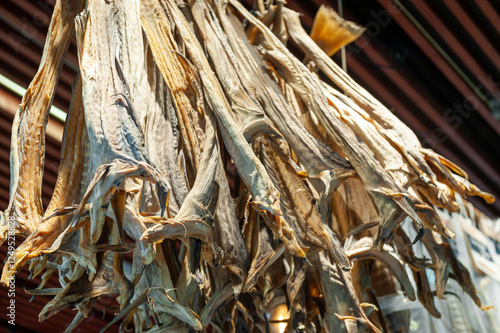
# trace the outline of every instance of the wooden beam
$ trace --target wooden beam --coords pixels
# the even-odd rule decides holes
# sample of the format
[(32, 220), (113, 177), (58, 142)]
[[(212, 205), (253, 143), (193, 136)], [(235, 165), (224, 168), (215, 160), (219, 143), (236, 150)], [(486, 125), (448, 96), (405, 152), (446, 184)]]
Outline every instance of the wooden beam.
[(494, 118), (490, 109), (479, 99), (474, 91), (467, 85), (456, 71), (452, 67), (422, 34), (409, 19), (404, 13), (394, 10), (394, 5), (391, 0), (376, 0), (381, 4), (383, 8), (387, 10), (391, 13), (392, 17), (398, 24), (426, 55), (430, 60), (434, 64), (465, 99), (467, 99), (476, 106), (477, 111), (492, 128), (499, 137), (500, 135), (500, 123)]
[(486, 0), (481, 0), (477, 1), (474, 1), (475, 5), (477, 5), (481, 11), (488, 20), (491, 25), (495, 28), (499, 35), (500, 33), (500, 16), (493, 6)]
[[(493, 96), (495, 93), (500, 95), (500, 90), (490, 82), (488, 75), (468, 49), (464, 44), (448, 27), (443, 21), (432, 9), (426, 1), (413, 1), (413, 6), (425, 17), (427, 22), (432, 26), (435, 31), (452, 50), (453, 52), (462, 62), (482, 85)], [(470, 35), (475, 41), (486, 50), (490, 51), (490, 45), (487, 39), (478, 31), (474, 31), (474, 28), (478, 29), (473, 22), (461, 8), (456, 0), (450, 3), (450, 1), (443, 1), (452, 13), (466, 28), (467, 32), (474, 32)], [(491, 59), (494, 64), (497, 60), (500, 66), (500, 57), (494, 50), (489, 53), (485, 52), (487, 56)]]
[[(444, 2), (448, 8), (462, 25), (465, 27), (467, 32), (477, 44), (484, 53), (491, 61), (494, 66), (500, 71), (500, 54), (497, 48), (493, 46), (488, 39), (480, 29), (476, 23), (471, 17), (467, 11), (462, 6), (459, 1), (454, 0), (452, 1), (448, 0), (444, 0)], [(500, 20), (495, 22), (494, 26), (498, 26), (500, 24)], [(487, 2), (489, 1), (476, 1), (479, 7), (479, 3)]]

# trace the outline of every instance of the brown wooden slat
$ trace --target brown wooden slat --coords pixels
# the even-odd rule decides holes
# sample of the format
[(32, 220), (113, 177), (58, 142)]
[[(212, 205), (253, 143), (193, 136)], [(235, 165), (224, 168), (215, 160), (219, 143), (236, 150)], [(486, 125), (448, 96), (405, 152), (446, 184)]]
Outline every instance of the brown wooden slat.
[[(429, 19), (427, 21), (432, 26), (435, 31), (442, 39), (454, 52), (453, 52), (474, 75), (477, 81), (481, 83), (491, 94), (498, 94), (500, 90), (489, 82), (488, 78), (488, 74), (484, 68), (479, 64), (469, 50), (468, 45), (464, 45), (464, 41), (447, 27), (444, 21), (440, 20), (438, 14), (433, 10), (429, 4), (423, 1), (416, 1), (411, 4), (425, 17)], [(482, 45), (486, 49), (490, 50), (491, 46), (481, 33), (480, 34), (477, 28), (469, 17), (462, 10), (457, 1), (453, 1), (453, 5), (448, 1), (443, 1), (462, 24), (467, 25), (467, 29), (470, 33), (475, 28), (473, 36), (474, 40)], [(497, 53), (493, 51), (488, 55), (494, 63), (497, 57), (500, 62), (500, 58)], [(477, 35), (479, 34), (481, 38)]]
[[(17, 40), (16, 34), (10, 28), (0, 21), (0, 50), (7, 53), (11, 56), (19, 59), (24, 66), (18, 66), (17, 69), (21, 72), (24, 70), (28, 70), (36, 72), (38, 68), (38, 64), (40, 63), (42, 54), (39, 48), (28, 40)], [(75, 73), (75, 72), (67, 67), (64, 67), (60, 74), (60, 78), (59, 82), (63, 84), (66, 89), (71, 87)], [(33, 76), (34, 74), (29, 75)]]
[[(392, 17), (407, 34), (421, 49), (427, 56), (440, 70), (448, 80), (462, 95), (464, 99), (469, 98), (474, 104), (477, 110), (489, 125), (495, 130), (496, 134), (500, 136), (500, 123), (494, 119), (491, 112), (485, 104), (478, 98), (473, 90), (468, 86), (451, 66), (438, 52), (422, 34), (418, 30), (403, 13), (399, 12), (393, 15)], [(388, 11), (394, 6), (390, 0), (376, 0)]]
[[(498, 44), (495, 48), (482, 32), (476, 23), (462, 6), (459, 1), (444, 0), (444, 2), (448, 8), (453, 14), (461, 24), (467, 27), (467, 31), (472, 38), (491, 61), (495, 65), (498, 71), (500, 69), (500, 54), (498, 50)], [(476, 1), (478, 6), (484, 6), (483, 3), (487, 3), (488, 1), (481, 1)], [(498, 27), (500, 21), (497, 21), (492, 25)], [(461, 55), (458, 52), (457, 55)]]
[(483, 1), (479, 0), (480, 1), (475, 1), (475, 4), (479, 7), (482, 12), (487, 18), (493, 27), (496, 28), (497, 31), (500, 35), (500, 25), (497, 23), (500, 22), (500, 16), (499, 14), (490, 3), (486, 0)]
[[(19, 28), (20, 32), (27, 37), (32, 38), (38, 42), (38, 45), (44, 45), (46, 37), (46, 32), (47, 28), (43, 29), (46, 31), (41, 32), (39, 26), (38, 28), (29, 22), (29, 18), (33, 16), (34, 13), (26, 13), (21, 10), (15, 6), (14, 2), (7, 1), (2, 3), (2, 6), (0, 6), (0, 15), (8, 22), (13, 25), (13, 27)], [(71, 53), (68, 55), (68, 59), (71, 63), (76, 65), (78, 61), (76, 54)]]

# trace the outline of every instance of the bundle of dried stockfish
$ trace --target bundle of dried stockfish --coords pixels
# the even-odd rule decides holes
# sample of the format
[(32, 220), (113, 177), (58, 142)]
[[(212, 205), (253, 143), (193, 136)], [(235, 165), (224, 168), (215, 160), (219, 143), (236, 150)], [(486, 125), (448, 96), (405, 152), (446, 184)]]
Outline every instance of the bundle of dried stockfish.
[[(445, 158), (421, 146), (415, 134), (328, 58), (341, 46), (355, 39), (364, 30), (322, 8), (311, 38), (301, 27), (298, 14), (284, 7), (284, 0), (258, 1), (252, 14), (235, 0), (121, 0), (57, 0), (40, 67), (21, 103), (12, 130), (10, 203), (0, 226), (0, 244), (8, 237), (8, 221), (15, 221), (15, 234), (25, 238), (3, 267), (1, 282), (7, 286), (14, 273), (28, 262), (32, 277), (43, 273), (41, 286), (27, 293), (55, 296), (38, 316), (41, 321), (72, 305), (78, 312), (66, 331), (71, 331), (86, 317), (100, 296), (115, 295), (120, 308), (113, 322), (122, 321), (121, 328), (133, 327), (138, 332), (205, 330), (210, 327), (212, 332), (267, 332), (270, 324), (268, 315), (284, 304), (288, 307), (287, 331), (386, 331), (387, 323), (377, 306), (374, 272), (383, 262), (387, 276), (411, 300), (419, 299), (432, 315), (439, 317), (425, 270), (434, 269), (436, 277), (436, 296), (443, 299), (446, 282), (452, 276), (481, 307), (467, 270), (456, 260), (446, 240), (454, 235), (442, 225), (433, 207), (459, 211), (456, 196), (480, 195), (489, 203), (495, 199), (468, 182), (466, 173)], [(80, 73), (75, 83), (64, 135), (62, 158), (56, 186), (49, 206), (43, 211), (41, 196), (46, 122), (65, 53), (74, 33), (77, 41)], [(409, 215), (419, 235), (412, 241), (399, 225)], [(415, 258), (411, 244), (421, 240), (431, 258)], [(288, 37), (306, 54), (306, 61), (298, 60), (287, 48)], [(53, 272), (58, 274), (61, 288), (43, 288)], [(124, 274), (124, 257), (133, 259), (131, 274)], [(414, 291), (404, 265), (410, 266), (418, 289)], [(238, 176), (228, 175), (226, 161), (233, 162)], [(236, 197), (232, 198), (227, 176), (236, 183)], [(330, 81), (323, 81), (315, 71), (322, 71)]]

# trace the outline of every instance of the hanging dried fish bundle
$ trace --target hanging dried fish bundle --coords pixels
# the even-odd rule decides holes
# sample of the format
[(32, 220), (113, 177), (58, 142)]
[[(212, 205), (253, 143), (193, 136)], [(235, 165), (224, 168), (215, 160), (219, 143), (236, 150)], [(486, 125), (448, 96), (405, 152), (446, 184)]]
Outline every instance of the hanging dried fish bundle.
[[(450, 161), (421, 145), (414, 133), (330, 59), (331, 54), (360, 35), (363, 29), (336, 16), (331, 10), (322, 7), (310, 36), (302, 29), (298, 14), (284, 6), (284, 1), (258, 1), (252, 14), (236, 0), (132, 0), (110, 1), (57, 0), (40, 68), (23, 99), (12, 128), (10, 203), (0, 226), (0, 244), (8, 237), (8, 221), (15, 221), (15, 233), (24, 238), (2, 269), (1, 283), (6, 285), (27, 262), (32, 276), (43, 274), (41, 286), (27, 292), (34, 295), (55, 295), (38, 316), (41, 321), (72, 305), (78, 312), (66, 331), (72, 331), (88, 314), (102, 295), (115, 295), (119, 310), (109, 326), (121, 320), (121, 329), (133, 328), (138, 332), (205, 330), (216, 332), (267, 332), (271, 324), (268, 316), (285, 304), (290, 314), (282, 322), (289, 330), (305, 332), (327, 331), (331, 332), (386, 331), (387, 324), (378, 306), (370, 275), (375, 266), (366, 264), (366, 259), (382, 263), (409, 300), (418, 300), (435, 316), (439, 316), (425, 271), (432, 268), (436, 276), (436, 297), (443, 298), (447, 280), (452, 276), (480, 307), (480, 301), (466, 269), (455, 258), (446, 240), (454, 234), (443, 226), (433, 207), (458, 211), (456, 196), (478, 195), (490, 203), (495, 199), (468, 182), (467, 174)], [(74, 33), (77, 41), (80, 74), (75, 83), (63, 139), (62, 154), (56, 187), (49, 206), (43, 211), (41, 196), (46, 123), (63, 58)], [(413, 222), (418, 236), (412, 241), (399, 224), (408, 216)], [(286, 47), (290, 37), (307, 56), (304, 62), (296, 58)], [(411, 243), (423, 242), (431, 258), (416, 258)], [(54, 272), (59, 275), (60, 288), (43, 288)], [(313, 70), (321, 70), (331, 81), (323, 81)], [(414, 273), (415, 291), (404, 265)], [(231, 161), (238, 175), (231, 175), (226, 166)], [(124, 261), (131, 262), (131, 271), (125, 272)]]

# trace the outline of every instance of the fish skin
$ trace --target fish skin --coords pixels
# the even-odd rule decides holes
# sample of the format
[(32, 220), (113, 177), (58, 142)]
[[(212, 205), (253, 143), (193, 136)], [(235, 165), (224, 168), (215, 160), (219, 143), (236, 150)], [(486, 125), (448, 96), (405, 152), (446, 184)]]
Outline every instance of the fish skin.
[(337, 117), (346, 123), (353, 131), (357, 137), (361, 138), (366, 145), (373, 153), (382, 166), (391, 176), (396, 183), (403, 188), (407, 188), (413, 182), (414, 178), (410, 173), (404, 170), (408, 170), (407, 163), (402, 156), (377, 130), (374, 124), (363, 118), (358, 112), (353, 111), (360, 108), (351, 101), (348, 105), (336, 96), (340, 95), (330, 86), (323, 84), (329, 105), (332, 105), (337, 113)]
[(383, 332), (387, 331), (387, 332), (391, 331), (388, 323), (383, 313), (379, 310), (380, 306), (376, 297), (376, 290), (375, 285), (380, 285), (377, 280), (382, 277), (385, 278), (385, 282), (393, 280), (393, 276), (390, 275), (385, 277), (381, 276), (380, 273), (388, 273), (388, 271), (383, 269), (376, 261), (369, 260), (367, 261), (357, 261), (352, 268), (352, 282), (361, 306), (365, 311), (369, 319)]
[(388, 267), (391, 272), (398, 280), (404, 291), (406, 296), (412, 301), (416, 300), (415, 292), (402, 263), (392, 254), (390, 249), (387, 249), (380, 251), (373, 249), (373, 239), (369, 238), (364, 238), (355, 243), (354, 243), (350, 249), (346, 251), (347, 257), (353, 262), (366, 259), (374, 259), (383, 262)]
[(436, 280), (436, 296), (442, 300), (445, 296), (445, 289), (448, 278), (452, 275), (466, 293), (468, 293), (474, 301), (479, 307), (482, 307), (481, 301), (473, 284), (469, 272), (460, 262), (452, 251), (450, 245), (442, 240), (444, 239), (436, 232), (428, 229), (427, 228), (423, 237), (422, 236), (422, 241), (432, 259), (432, 268), (435, 272)]
[[(225, 30), (226, 34), (243, 73), (242, 77), (257, 95), (262, 104), (265, 111), (283, 134), (289, 144), (299, 158), (301, 164), (309, 177), (319, 177), (325, 172), (330, 172), (332, 180), (343, 180), (343, 174), (347, 174), (351, 167), (346, 161), (309, 133), (291, 110), (293, 109), (285, 98), (276, 84), (262, 69), (267, 66), (249, 43), (237, 37), (236, 33), (243, 34), (240, 22), (228, 13), (224, 13), (222, 6), (218, 2), (219, 19)], [(323, 190), (327, 185), (319, 182), (317, 188)], [(336, 188), (332, 185), (327, 192), (331, 195)], [(329, 213), (325, 208), (321, 215), (325, 215)]]
[(282, 155), (280, 156), (279, 151), (271, 139), (261, 138), (255, 142), (256, 150), (281, 194), (282, 209), (285, 213), (285, 218), (294, 219), (301, 235), (299, 238), (304, 245), (309, 244), (313, 244), (324, 249), (328, 249), (342, 269), (349, 269), (350, 265), (335, 234), (328, 231), (328, 226), (324, 225), (321, 216), (312, 202), (312, 196), (302, 179), (300, 179), (286, 162)]
[[(177, 23), (182, 25), (178, 27), (180, 33), (184, 40), (194, 66), (198, 70), (203, 86), (203, 91), (208, 100), (208, 105), (212, 110), (215, 113), (224, 142), (243, 180), (254, 196), (254, 205), (259, 208), (277, 216), (281, 214), (277, 203), (279, 200), (279, 194), (274, 187), (268, 177), (262, 165), (255, 156), (250, 147), (239, 131), (230, 113), (230, 107), (215, 76), (210, 68), (207, 60), (200, 52), (201, 48), (189, 29), (185, 20), (173, 1), (167, 0), (165, 2), (170, 13)], [(246, 175), (252, 175), (251, 179)]]
[(148, 302), (154, 310), (155, 306), (157, 311), (162, 311), (160, 312), (170, 313), (174, 315), (181, 320), (184, 321), (197, 331), (202, 331), (202, 326), (200, 321), (198, 315), (188, 308), (176, 302), (169, 296), (167, 292), (160, 293), (159, 289), (155, 289), (151, 289), (147, 296)]
[(281, 136), (274, 127), (272, 123), (267, 117), (257, 99), (244, 80), (245, 73), (242, 71), (237, 59), (228, 43), (227, 39), (213, 10), (205, 1), (197, 1), (189, 2), (193, 18), (196, 23), (204, 45), (213, 60), (212, 63), (219, 81), (227, 96), (238, 127), (245, 137), (247, 141), (251, 142), (258, 136), (265, 133), (278, 137)]
[[(83, 109), (81, 91), (81, 80), (76, 79), (73, 89), (73, 96), (63, 136), (61, 161), (54, 191), (50, 202), (43, 216), (44, 219), (47, 219), (53, 211), (61, 207), (68, 206), (79, 201), (82, 190), (82, 182), (84, 178), (86, 162), (88, 158), (88, 145)], [(11, 277), (11, 273), (6, 272), (8, 267), (12, 271), (18, 271), (27, 261), (36, 257), (52, 246), (55, 240), (65, 228), (68, 222), (69, 217), (65, 215), (60, 215), (48, 220), (42, 220), (28, 237), (19, 245), (14, 254), (14, 266), (8, 265), (4, 266), (2, 274), (2, 283), (6, 283)], [(68, 186), (72, 188), (72, 191), (65, 190)]]
[(423, 265), (419, 270), (412, 269), (412, 270), (417, 288), (417, 295), (419, 300), (422, 304), (428, 311), (430, 314), (436, 318), (441, 318), (441, 313), (437, 309), (434, 302), (433, 296), (425, 270), (425, 265)]
[[(151, 85), (149, 93), (148, 106), (149, 111), (146, 116), (144, 128), (145, 144), (152, 162), (165, 176), (171, 186), (171, 193), (169, 203), (169, 209), (173, 212), (177, 213), (187, 195), (190, 184), (184, 174), (180, 172), (178, 166), (179, 152), (183, 149), (181, 144), (177, 127), (179, 122), (177, 116), (177, 112), (174, 106), (172, 94), (165, 83), (153, 58), (148, 50), (148, 66), (154, 68), (152, 69), (147, 83)], [(141, 197), (141, 210), (144, 211), (160, 210), (160, 205), (155, 196), (148, 194), (154, 191), (152, 187), (149, 183), (147, 190), (145, 188)], [(151, 201), (146, 204), (145, 200)]]
[[(92, 169), (97, 170), (100, 166), (108, 164), (119, 159), (147, 169), (153, 177), (152, 182), (156, 184), (158, 197), (163, 213), (170, 188), (168, 183), (160, 171), (151, 164), (145, 147), (143, 134), (135, 112), (129, 101), (128, 83), (124, 79), (119, 60), (116, 58), (115, 49), (120, 42), (113, 33), (113, 26), (115, 22), (111, 19), (116, 8), (109, 5), (101, 5), (89, 1), (88, 9), (78, 16), (76, 23), (76, 31), (83, 88), (83, 97), (87, 129), (91, 145)], [(91, 216), (93, 226), (97, 225), (95, 219), (102, 215), (98, 207)], [(99, 48), (104, 43), (109, 48)], [(108, 29), (101, 29), (102, 25)]]
[(121, 305), (124, 306), (128, 301), (132, 295), (130, 282), (123, 276), (122, 260), (120, 258), (121, 254), (117, 253), (107, 253), (102, 256), (102, 260), (99, 259), (100, 264), (94, 278), (91, 282), (88, 278), (80, 278), (71, 283), (68, 283), (62, 291), (42, 309), (38, 317), (42, 321), (56, 314), (61, 310), (70, 305), (76, 303), (84, 302), (91, 299), (96, 298), (102, 295), (113, 293), (121, 293)]
[[(381, 332), (378, 328), (368, 320), (365, 313), (356, 298), (354, 290), (347, 273), (342, 271), (328, 255), (323, 251), (314, 253), (312, 262), (317, 278), (321, 283), (322, 294), (324, 295), (327, 310), (328, 326), (328, 332), (363, 332), (367, 331), (372, 332)], [(339, 316), (348, 316), (355, 319), (356, 326), (354, 326), (338, 317)]]
[(219, 185), (219, 197), (215, 213), (215, 222), (214, 224), (217, 242), (217, 246), (222, 250), (223, 255), (220, 262), (221, 266), (225, 267), (232, 282), (235, 298), (238, 298), (241, 291), (246, 280), (250, 266), (249, 257), (239, 225), (238, 221), (232, 208), (232, 200), (229, 188), (222, 164), (222, 160), (220, 158), (216, 176), (217, 181)]
[(240, 22), (229, 12), (225, 12), (221, 4), (217, 2), (218, 15), (231, 47), (243, 72), (246, 85), (254, 91), (266, 114), (272, 121), (293, 150), (300, 156), (300, 161), (309, 176), (316, 177), (325, 170), (342, 169), (350, 169), (349, 163), (310, 134), (294, 113), (289, 112), (293, 109), (281, 92), (277, 85), (264, 70), (268, 66), (253, 48), (248, 41), (243, 40), (237, 36), (243, 34), (243, 28)]
[[(112, 211), (108, 210), (106, 216), (111, 218), (113, 220), (120, 219), (124, 230), (128, 236), (134, 240), (138, 246), (138, 249), (141, 255), (141, 264), (150, 264), (157, 254), (154, 246), (141, 241), (141, 237), (146, 230), (145, 219), (142, 215), (140, 209), (141, 190), (146, 183), (136, 179), (129, 178), (124, 181), (120, 191), (125, 197), (123, 198), (124, 202), (118, 205), (114, 204)], [(121, 210), (120, 216), (116, 215), (116, 210)], [(113, 203), (116, 199), (115, 196), (112, 200)]]
[[(380, 225), (379, 234), (376, 240), (375, 246), (380, 247), (386, 242), (391, 232), (402, 220), (403, 214), (408, 214), (418, 225), (423, 225), (413, 208), (407, 200), (408, 195), (404, 189), (396, 184), (380, 164), (353, 136), (349, 135), (344, 124), (335, 116), (328, 103), (321, 85), (302, 63), (298, 61), (262, 23), (257, 20), (240, 4), (235, 1), (229, 0), (230, 4), (248, 20), (260, 29), (266, 36), (266, 43), (260, 47), (261, 52), (272, 64), (282, 78), (290, 84), (301, 97), (308, 104), (315, 115), (342, 150), (358, 175), (362, 180), (367, 191), (378, 209)], [(283, 13), (289, 32), (292, 18), (295, 28), (298, 18), (293, 16), (293, 13), (284, 9)]]
[(436, 278), (435, 287), (436, 285), (436, 294), (439, 299), (444, 299), (445, 291), (446, 284), (450, 274), (451, 270), (451, 266), (449, 260), (445, 254), (445, 250), (442, 245), (443, 243), (440, 236), (435, 232), (427, 228), (421, 240), (428, 251), (433, 263), (433, 268), (435, 272)]
[(304, 296), (301, 291), (302, 291), (309, 267), (306, 262), (302, 260), (300, 261), (294, 258), (294, 267), (293, 271), (287, 279), (286, 286), (287, 294), (290, 299), (291, 305), (299, 311), (305, 310), (305, 306), (301, 305), (303, 301)]
[[(179, 140), (177, 111), (172, 100), (172, 94), (163, 79), (156, 63), (152, 56), (150, 47), (143, 36), (140, 10), (141, 4), (139, 0), (127, 0), (114, 3), (117, 9), (115, 17), (116, 25), (116, 32), (120, 40), (126, 40), (126, 42), (121, 42), (117, 50), (121, 70), (129, 92), (128, 97), (136, 116), (144, 137), (144, 143), (151, 163), (164, 175), (171, 187), (171, 194), (169, 198), (169, 209), (176, 213), (187, 195), (188, 190), (186, 181), (177, 168), (177, 157), (179, 146)], [(154, 192), (152, 184), (148, 183), (144, 185), (144, 195), (141, 195), (141, 210), (151, 212), (155, 209), (160, 212), (160, 204), (152, 192)], [(195, 128), (198, 119), (195, 113), (193, 120), (188, 126)]]
[(410, 163), (419, 173), (423, 173), (432, 179), (435, 178), (433, 172), (425, 162), (419, 151), (421, 145), (414, 133), (396, 117), (385, 107), (350, 77), (324, 53), (322, 49), (303, 31), (296, 29), (291, 29), (290, 25), (296, 18), (298, 14), (288, 9), (284, 10), (285, 22), (288, 18), (287, 26), (290, 36), (305, 53), (314, 61), (323, 72), (344, 91), (360, 106), (369, 114), (373, 117), (382, 128), (382, 133), (401, 150)]
[[(186, 61), (182, 61), (184, 56), (173, 35), (167, 16), (159, 3), (155, 1), (141, 1), (141, 23), (148, 41), (152, 56), (172, 96), (172, 102), (177, 114), (181, 143), (186, 157), (188, 170), (187, 174), (195, 174), (199, 167), (199, 161), (202, 156), (198, 147), (203, 147), (203, 125), (204, 101), (198, 99), (193, 75)], [(190, 179), (191, 185), (195, 179)]]
[(273, 247), (271, 244), (271, 237), (268, 230), (264, 227), (263, 223), (259, 223), (256, 235), (258, 238), (253, 242), (257, 242), (257, 251), (252, 259), (251, 265), (247, 277), (243, 286), (243, 291), (248, 292), (255, 291), (255, 287), (260, 277), (265, 274), (266, 270), (284, 253), (284, 247), (279, 245)]
[[(206, 161), (210, 161), (210, 168), (206, 169), (206, 163), (205, 161), (203, 167), (199, 169), (199, 175), (197, 175), (194, 187), (193, 187), (192, 191), (194, 190), (196, 186), (196, 182), (200, 183), (199, 184), (198, 187), (202, 186), (201, 187), (200, 189), (204, 188), (204, 182), (208, 182), (210, 184), (214, 184), (213, 182), (217, 177), (221, 183), (222, 183), (221, 177), (226, 177), (224, 176), (219, 174), (219, 172), (217, 171), (214, 175), (211, 170), (215, 171), (216, 169), (214, 169), (215, 166), (212, 161), (218, 161), (216, 166), (218, 171), (222, 167), (220, 163), (220, 159), (218, 150), (216, 151), (211, 151), (213, 156), (208, 159), (206, 159)], [(192, 67), (192, 65), (190, 65), (188, 69), (194, 73), (191, 74), (193, 78), (194, 79), (192, 80), (197, 82), (194, 86), (200, 86), (201, 84), (199, 82), (198, 75)], [(179, 212), (176, 217), (177, 219), (182, 217), (184, 213), (180, 212), (183, 210), (190, 209), (190, 203), (186, 203), (186, 204)], [(174, 57), (169, 58), (175, 61), (187, 63), (187, 61), (185, 60), (179, 60), (184, 58), (180, 57), (177, 57), (176, 55), (175, 60)], [(209, 144), (207, 143), (200, 146), (203, 147), (205, 152), (209, 152), (212, 148), (209, 148)], [(210, 147), (213, 147), (213, 141), (215, 138), (212, 133), (207, 134), (207, 135), (211, 136), (211, 141), (206, 141), (210, 143)], [(164, 56), (166, 56), (160, 52), (160, 49), (155, 55), (155, 51), (153, 49), (153, 54), (158, 58)], [(188, 199), (190, 196), (192, 197), (196, 192), (198, 196), (202, 195), (203, 191), (201, 193), (197, 190), (188, 195)], [(223, 195), (227, 198), (229, 194), (229, 193), (224, 187), (223, 191)], [(207, 129), (207, 126), (205, 129), (205, 133), (212, 132), (215, 130), (213, 129)], [(165, 79), (168, 83), (169, 78), (167, 74), (164, 72)], [(153, 32), (150, 32), (149, 37), (149, 38), (153, 38), (154, 37)], [(221, 187), (227, 186), (227, 181), (224, 179), (225, 184), (221, 184), (223, 186)], [(198, 98), (202, 97), (203, 96), (198, 96), (202, 94), (198, 92), (197, 91)], [(143, 19), (144, 20), (144, 24), (149, 27), (147, 22)], [(159, 229), (158, 230), (163, 227), (157, 226), (156, 229)], [(205, 192), (205, 198), (209, 199), (209, 196), (207, 197)], [(204, 102), (201, 102), (200, 105), (204, 105)], [(168, 84), (173, 85), (173, 81)], [(212, 202), (217, 203), (216, 199)], [(186, 201), (191, 201), (191, 199), (190, 200), (186, 199)], [(224, 248), (225, 243), (224, 245), (220, 245)], [(231, 254), (228, 253), (228, 258)], [(230, 248), (226, 248), (230, 250), (232, 249)], [(246, 278), (243, 275), (242, 278)], [(148, 235), (146, 232), (145, 236)], [(197, 148), (198, 150), (199, 152), (199, 148)], [(208, 127), (208, 122), (207, 125)], [(236, 271), (238, 270), (237, 268)]]
[(7, 223), (10, 217), (15, 219), (15, 233), (25, 238), (33, 232), (40, 221), (43, 211), (41, 200), (41, 193), (45, 146), (45, 129), (57, 82), (74, 29), (73, 21), (76, 15), (83, 9), (84, 1), (70, 1), (58, 0), (55, 5), (39, 69), (23, 97), (21, 104), (15, 116), (12, 129), (10, 164), (11, 175), (9, 197), (9, 206), (3, 214), (2, 223), (0, 227), (0, 245), (4, 242), (7, 230)]
[(412, 242), (404, 231), (400, 226), (394, 235), (393, 244), (397, 251), (401, 259), (411, 268), (418, 270), (423, 264), (424, 260), (420, 258), (417, 258), (412, 248)]
[[(290, 36), (302, 51), (315, 62), (318, 67), (341, 89), (363, 109), (369, 114), (381, 134), (398, 149), (408, 162), (416, 176), (430, 186), (434, 186), (438, 178), (427, 155), (431, 154), (436, 157), (435, 161), (439, 160), (439, 168), (445, 175), (443, 181), (449, 185), (452, 190), (460, 191), (460, 187), (456, 184), (450, 172), (452, 170), (466, 177), (462, 170), (452, 163), (448, 163), (445, 158), (428, 149), (424, 149), (415, 134), (400, 120), (390, 111), (350, 77), (301, 29), (297, 29), (298, 13), (285, 8), (283, 12)], [(489, 194), (483, 193), (479, 190), (470, 194), (482, 196), (487, 202), (491, 202), (492, 198)]]
[[(247, 187), (251, 190), (253, 198), (252, 207), (261, 213), (270, 224), (279, 226), (284, 222), (280, 216), (281, 212), (279, 206), (279, 193), (274, 186), (261, 163), (257, 158), (247, 143), (232, 117), (229, 104), (217, 80), (201, 50), (200, 46), (189, 28), (187, 23), (177, 7), (173, 2), (168, 0), (164, 4), (173, 18), (179, 25), (178, 30), (184, 41), (194, 66), (198, 71), (202, 84), (204, 93), (207, 98), (207, 104), (215, 114), (226, 148), (231, 156), (240, 176)], [(288, 246), (288, 250), (301, 257), (305, 257), (305, 254), (297, 244), (292, 235), (288, 234), (288, 238), (279, 235)]]
[[(194, 185), (181, 206), (178, 213), (174, 219), (169, 221), (168, 219), (162, 224), (158, 224), (158, 218), (152, 217), (149, 219), (156, 219), (156, 225), (145, 231), (141, 239), (150, 242), (158, 242), (164, 239), (162, 234), (165, 233), (165, 237), (171, 233), (173, 224), (182, 225), (179, 229), (181, 232), (177, 237), (193, 237), (195, 235), (190, 232), (190, 224), (196, 227), (201, 226), (199, 234), (203, 241), (214, 246), (214, 238), (213, 223), (219, 188), (216, 179), (217, 166), (219, 158), (219, 152), (215, 130), (208, 119), (204, 148), (200, 163), (201, 168), (196, 177)], [(184, 236), (182, 234), (182, 228), (184, 231)], [(146, 217), (144, 221), (148, 221)]]

